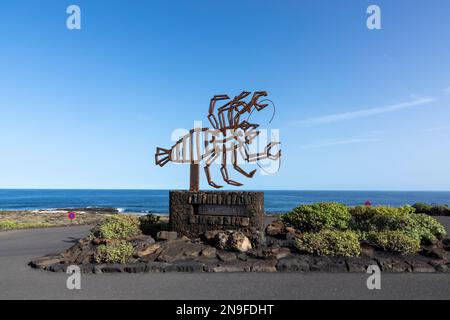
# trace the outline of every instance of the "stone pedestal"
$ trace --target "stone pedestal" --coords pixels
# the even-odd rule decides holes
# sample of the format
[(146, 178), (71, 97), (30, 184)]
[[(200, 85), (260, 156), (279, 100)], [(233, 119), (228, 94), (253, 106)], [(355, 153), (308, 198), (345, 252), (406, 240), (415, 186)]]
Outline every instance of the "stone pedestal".
[(259, 230), (262, 234), (264, 226), (264, 192), (230, 191), (201, 191), (197, 192), (185, 191), (170, 191), (170, 229), (192, 238), (198, 237), (206, 231), (215, 230), (238, 230), (242, 232), (253, 239)]

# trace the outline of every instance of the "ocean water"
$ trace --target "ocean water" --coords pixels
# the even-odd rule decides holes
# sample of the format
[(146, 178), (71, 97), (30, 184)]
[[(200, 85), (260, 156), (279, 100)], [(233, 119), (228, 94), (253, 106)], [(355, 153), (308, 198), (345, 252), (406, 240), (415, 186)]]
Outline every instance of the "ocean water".
[[(122, 212), (153, 213), (167, 214), (169, 210), (169, 190), (16, 190), (0, 189), (0, 210), (20, 210), (94, 207), (117, 208)], [(265, 191), (265, 212), (270, 213), (276, 213), (287, 212), (301, 204), (329, 201), (339, 202), (349, 205), (361, 205), (368, 201), (375, 205), (384, 205), (399, 206), (421, 202), (433, 204), (450, 204), (450, 192), (422, 192), (400, 191)]]

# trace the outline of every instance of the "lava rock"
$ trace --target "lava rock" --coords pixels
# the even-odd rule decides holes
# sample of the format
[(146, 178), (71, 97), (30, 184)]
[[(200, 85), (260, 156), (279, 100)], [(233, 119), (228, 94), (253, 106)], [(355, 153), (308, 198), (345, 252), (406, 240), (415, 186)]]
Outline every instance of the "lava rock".
[(170, 263), (156, 262), (148, 262), (147, 264), (146, 262), (146, 267), (145, 272), (165, 272), (166, 268), (168, 268), (172, 265)]
[(157, 239), (163, 241), (169, 241), (176, 240), (178, 236), (178, 233), (174, 231), (161, 231), (157, 233)]
[(204, 270), (207, 272), (250, 272), (253, 263), (249, 262), (240, 261), (236, 262), (225, 262), (218, 264), (209, 264), (204, 266)]
[(217, 257), (220, 261), (227, 262), (235, 261), (237, 258), (236, 254), (232, 252), (222, 251), (218, 251), (217, 253)]
[(299, 235), (299, 233), (295, 228), (291, 227), (286, 227), (286, 229), (285, 227), (286, 233), (290, 233)]
[(429, 257), (442, 260), (442, 259), (446, 260), (450, 260), (450, 252), (446, 250), (441, 246), (433, 245), (429, 246), (426, 246), (422, 248), (421, 255), (428, 257)]
[(280, 238), (284, 238), (285, 236), (286, 231), (285, 226), (283, 222), (279, 220), (278, 220), (269, 224), (266, 228), (266, 234), (273, 237)]
[(253, 249), (245, 253), (249, 256), (253, 258), (259, 259), (263, 259), (267, 258), (266, 250), (262, 249), (264, 248), (261, 248), (257, 249)]
[(412, 272), (412, 266), (402, 259), (400, 258), (376, 258), (378, 264), (383, 272)]
[(299, 234), (295, 233), (293, 233), (289, 232), (288, 234), (287, 232), (285, 236), (286, 240), (286, 241), (290, 241), (295, 243), (299, 237)]
[(203, 238), (208, 242), (214, 244), (216, 236), (219, 233), (223, 231), (217, 230), (209, 230), (211, 231), (207, 231), (203, 234)]
[(123, 268), (124, 272), (131, 273), (143, 273), (147, 271), (147, 265), (144, 263), (136, 263), (134, 264), (128, 264)]
[(366, 272), (369, 266), (373, 265), (377, 265), (376, 261), (372, 259), (363, 257), (356, 257), (354, 258), (346, 258), (347, 267), (349, 272)]
[(86, 263), (88, 264), (84, 264), (80, 265), (81, 274), (82, 273), (94, 273), (94, 271), (96, 264), (92, 263)]
[(189, 273), (196, 272), (203, 272), (204, 270), (204, 265), (201, 263), (194, 261), (184, 261), (182, 262), (176, 262), (171, 264), (164, 267), (164, 272), (191, 272)]
[(432, 260), (431, 262), (430, 260), (430, 265), (432, 265), (434, 267), (437, 272), (446, 273), (450, 273), (450, 261), (448, 260)]
[(136, 249), (135, 256), (140, 258), (143, 257), (153, 254), (158, 251), (161, 251), (161, 245), (157, 243), (154, 243), (138, 249)]
[(124, 271), (125, 265), (119, 264), (101, 264), (96, 267), (97, 270), (101, 272), (98, 273), (123, 273)]
[(190, 242), (192, 240), (190, 238), (184, 235), (182, 235), (180, 239), (184, 241)]
[(48, 255), (41, 257), (32, 259), (30, 263), (29, 264), (31, 267), (41, 269), (45, 269), (50, 266), (55, 264), (59, 264), (64, 258), (63, 256), (58, 254), (59, 255)]
[(246, 252), (251, 249), (252, 249), (252, 245), (249, 239), (243, 233), (238, 231), (239, 232), (234, 232), (230, 235), (229, 244), (230, 249), (233, 250), (241, 252)]
[(273, 238), (275, 237), (267, 236), (265, 238), (265, 245), (268, 247), (279, 248), (280, 246), (281, 248), (279, 239)]
[(348, 272), (347, 264), (346, 263), (345, 259), (341, 258), (329, 257), (313, 257), (310, 261), (310, 271), (331, 272), (341, 273), (344, 272)]
[[(250, 239), (244, 235), (244, 233), (237, 231), (220, 231), (218, 232), (209, 232), (205, 233), (205, 238), (209, 240), (216, 248), (224, 250), (231, 250), (241, 252), (246, 252), (251, 249), (252, 249), (252, 245)], [(214, 238), (211, 238), (213, 234), (214, 234)]]
[(222, 249), (228, 249), (229, 234), (224, 232), (221, 232), (217, 233), (214, 239), (217, 248)]
[(215, 247), (208, 246), (202, 250), (200, 254), (201, 256), (209, 258), (212, 258), (216, 256), (217, 251)]
[(297, 247), (295, 246), (297, 238), (293, 236), (289, 236), (290, 239), (289, 240), (283, 239), (279, 239), (272, 237), (266, 237), (266, 245), (267, 247), (280, 248), (287, 248), (294, 249)]
[(251, 233), (250, 239), (252, 247), (256, 248), (263, 247), (265, 243), (265, 233), (258, 230), (252, 230)]
[(46, 268), (45, 270), (53, 272), (66, 272), (67, 268), (68, 268), (69, 264), (63, 263), (58, 263), (51, 265)]
[(96, 247), (92, 241), (81, 242), (68, 249), (68, 250), (64, 255), (66, 261), (71, 262), (75, 264), (83, 264), (90, 263), (94, 261), (94, 256), (96, 251)]
[(256, 272), (277, 272), (277, 267), (276, 269), (277, 261), (276, 259), (271, 259), (269, 260), (260, 260), (255, 262), (251, 267), (251, 271)]
[(297, 257), (290, 257), (284, 258), (279, 260), (276, 266), (277, 271), (284, 272), (308, 272), (310, 269), (309, 261), (309, 257), (307, 256), (301, 256)]
[(412, 266), (412, 270), (413, 272), (422, 273), (431, 273), (436, 272), (435, 268), (433, 266), (426, 262), (418, 260), (407, 261)]
[(248, 257), (247, 253), (238, 253), (236, 256), (238, 260), (243, 261), (247, 261), (249, 259), (249, 255)]
[(155, 243), (155, 242), (154, 238), (148, 235), (140, 235), (130, 239), (130, 240), (134, 248), (139, 251), (146, 247)]
[(186, 242), (182, 240), (172, 241), (166, 242), (161, 245), (161, 252), (157, 258), (158, 261), (167, 262), (172, 262), (180, 260), (184, 260), (190, 258), (198, 256), (205, 247), (205, 245), (196, 243)]
[(360, 247), (361, 254), (361, 257), (370, 258), (370, 259), (374, 258), (375, 254), (375, 250), (374, 247), (367, 243), (362, 243)]
[(265, 252), (268, 258), (274, 258), (278, 260), (285, 258), (291, 255), (291, 250), (288, 248), (271, 248)]
[(449, 251), (450, 251), (450, 238), (446, 238), (442, 239), (442, 245), (444, 249), (444, 250)]

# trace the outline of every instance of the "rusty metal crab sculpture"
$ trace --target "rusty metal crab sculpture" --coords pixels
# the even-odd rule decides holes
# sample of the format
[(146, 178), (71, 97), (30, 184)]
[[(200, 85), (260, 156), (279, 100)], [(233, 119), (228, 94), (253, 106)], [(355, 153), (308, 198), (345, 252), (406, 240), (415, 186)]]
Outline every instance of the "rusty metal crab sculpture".
[[(254, 110), (260, 111), (267, 107), (270, 100), (259, 100), (263, 97), (267, 97), (267, 92), (263, 91), (254, 92), (249, 102), (244, 100), (252, 93), (245, 91), (232, 99), (227, 95), (215, 95), (210, 101), (208, 119), (211, 124), (212, 128), (198, 128), (192, 129), (182, 137), (169, 149), (157, 147), (155, 155), (155, 164), (162, 167), (169, 162), (191, 164), (191, 191), (199, 191), (199, 164), (203, 161), (206, 177), (209, 185), (215, 188), (223, 188), (212, 180), (210, 169), (211, 164), (219, 158), (221, 166), (220, 171), (224, 181), (228, 184), (234, 186), (241, 186), (242, 184), (230, 178), (227, 167), (228, 160), (230, 156), (234, 170), (248, 178), (252, 178), (257, 170), (247, 172), (238, 165), (238, 153), (248, 163), (264, 159), (277, 160), (281, 155), (281, 149), (272, 154), (272, 147), (280, 145), (280, 141), (272, 141), (266, 145), (263, 152), (250, 153), (248, 147), (261, 132), (257, 130), (259, 124), (248, 122), (249, 118)], [(215, 107), (218, 102), (227, 100), (221, 107)]]

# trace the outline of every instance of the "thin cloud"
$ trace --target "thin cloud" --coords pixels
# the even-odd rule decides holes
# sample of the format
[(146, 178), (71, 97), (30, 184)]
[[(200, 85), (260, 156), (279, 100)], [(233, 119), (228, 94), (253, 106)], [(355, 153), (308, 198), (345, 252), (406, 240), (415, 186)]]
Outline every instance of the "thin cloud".
[(446, 94), (450, 94), (450, 86), (448, 87), (443, 90), (443, 92)]
[(331, 123), (362, 118), (401, 110), (413, 107), (418, 106), (429, 104), (437, 100), (434, 98), (421, 98), (412, 101), (395, 104), (382, 107), (373, 108), (369, 109), (363, 109), (350, 112), (341, 113), (323, 116), (321, 117), (310, 118), (297, 122), (297, 124), (304, 125), (315, 125)]
[(340, 140), (324, 143), (306, 145), (300, 146), (300, 149), (311, 149), (329, 147), (337, 146), (341, 145), (345, 145), (363, 143), (365, 143), (378, 142), (382, 140), (378, 138), (371, 138), (369, 139), (354, 139)]

